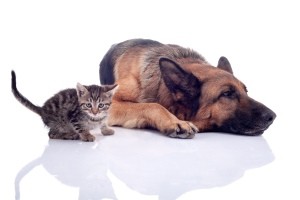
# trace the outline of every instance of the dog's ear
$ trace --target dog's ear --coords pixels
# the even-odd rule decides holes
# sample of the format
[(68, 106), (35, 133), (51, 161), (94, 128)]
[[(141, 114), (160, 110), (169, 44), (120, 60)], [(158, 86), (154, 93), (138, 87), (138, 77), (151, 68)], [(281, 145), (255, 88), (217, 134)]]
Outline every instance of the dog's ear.
[[(189, 104), (196, 98), (197, 98), (197, 102), (200, 95), (200, 90), (201, 84), (200, 80), (191, 73), (184, 71), (181, 66), (175, 62), (167, 58), (160, 58), (159, 63), (159, 64), (163, 79), (167, 87), (170, 91), (172, 93), (173, 97), (176, 101), (180, 102), (183, 104)], [(191, 106), (189, 105), (185, 105), (189, 107)]]
[(227, 58), (222, 56), (221, 58), (220, 56), (217, 67), (232, 74), (233, 74), (233, 69), (232, 71), (231, 65)]

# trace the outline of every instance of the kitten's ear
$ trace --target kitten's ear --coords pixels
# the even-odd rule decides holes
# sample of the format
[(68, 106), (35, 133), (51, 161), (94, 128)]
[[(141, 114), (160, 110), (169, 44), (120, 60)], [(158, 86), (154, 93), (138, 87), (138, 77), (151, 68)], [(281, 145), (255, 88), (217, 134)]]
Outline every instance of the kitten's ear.
[(103, 86), (103, 91), (106, 92), (110, 91), (114, 93), (118, 87), (118, 85), (116, 84), (112, 85), (103, 85), (102, 88)]
[(105, 85), (101, 87), (103, 87), (103, 91), (107, 93), (105, 94), (108, 94), (108, 97), (111, 98), (112, 98), (112, 97), (118, 88), (119, 86), (116, 84), (112, 85)]
[(86, 87), (84, 86), (79, 83), (77, 83), (77, 88), (76, 86), (77, 90), (77, 93), (78, 97), (82, 97), (89, 93)]

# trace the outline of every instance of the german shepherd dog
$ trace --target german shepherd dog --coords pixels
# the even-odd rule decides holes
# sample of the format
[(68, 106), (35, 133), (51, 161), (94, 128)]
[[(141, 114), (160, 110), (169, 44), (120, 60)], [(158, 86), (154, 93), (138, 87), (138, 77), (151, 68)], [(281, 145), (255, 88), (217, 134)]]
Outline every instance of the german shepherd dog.
[(176, 45), (160, 43), (156, 41), (145, 39), (132, 39), (112, 46), (103, 58), (100, 64), (100, 78), (101, 84), (118, 84), (109, 113), (108, 124), (112, 126), (120, 126), (128, 128), (154, 128), (168, 136), (175, 138), (193, 138), (196, 132), (224, 132), (254, 136), (262, 134), (274, 121), (276, 114), (263, 104), (256, 101), (248, 96), (246, 86), (234, 76), (230, 63), (225, 57), (221, 57), (218, 62), (218, 66), (214, 67), (207, 62), (204, 57), (193, 50)]

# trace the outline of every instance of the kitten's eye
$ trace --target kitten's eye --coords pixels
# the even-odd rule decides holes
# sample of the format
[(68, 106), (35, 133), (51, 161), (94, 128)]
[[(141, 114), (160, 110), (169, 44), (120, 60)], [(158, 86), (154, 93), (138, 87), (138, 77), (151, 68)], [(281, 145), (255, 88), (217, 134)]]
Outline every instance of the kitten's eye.
[(101, 103), (97, 106), (100, 108), (102, 108), (106, 105), (105, 104)]
[(84, 105), (88, 108), (92, 108), (92, 104), (91, 103), (87, 103)]

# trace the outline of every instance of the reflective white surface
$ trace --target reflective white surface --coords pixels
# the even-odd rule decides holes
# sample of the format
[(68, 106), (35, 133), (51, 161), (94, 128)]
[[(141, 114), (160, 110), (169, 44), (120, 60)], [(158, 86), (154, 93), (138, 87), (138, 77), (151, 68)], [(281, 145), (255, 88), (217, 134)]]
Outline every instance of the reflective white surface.
[[(170, 139), (148, 131), (132, 131), (117, 128), (115, 136), (109, 137), (98, 136), (96, 142), (90, 143), (71, 141), (49, 140), (40, 155), (31, 160), (19, 169), (15, 177), (16, 196), (21, 199), (29, 199), (33, 196), (43, 198), (46, 192), (48, 197), (53, 191), (46, 181), (51, 178), (68, 189), (70, 188), (81, 199), (125, 198), (120, 192), (121, 188), (126, 192), (139, 194), (140, 198), (150, 196), (162, 199), (176, 199), (184, 194), (194, 190), (205, 189), (225, 186), (241, 178), (247, 170), (265, 166), (274, 160), (274, 156), (269, 146), (263, 137), (248, 137), (219, 134), (200, 134), (192, 140), (186, 140)], [(32, 194), (31, 187), (35, 190), (46, 190), (40, 194)]]
[[(179, 1), (152, 1), (146, 6), (137, 1), (86, 1), (53, 1), (52, 2), (30, 1), (0, 1), (0, 61), (1, 93), (0, 102), (1, 110), (0, 119), (1, 127), (0, 154), (0, 199), (41, 200), (68, 199), (130, 199), (145, 200), (235, 199), (300, 199), (299, 183), (300, 177), (299, 168), (300, 136), (298, 132), (299, 98), (299, 49), (299, 22), (300, 16), (296, 1), (252, 1), (248, 3), (237, 1), (195, 1), (190, 3)], [(220, 56), (227, 56), (232, 65), (235, 75), (247, 85), (250, 96), (262, 102), (276, 112), (277, 117), (273, 124), (262, 136), (254, 137), (217, 133), (203, 133), (190, 140), (171, 139), (151, 130), (134, 130), (115, 128), (115, 135), (110, 136), (97, 135), (97, 140), (92, 143), (76, 141), (48, 140), (47, 130), (38, 116), (22, 106), (13, 97), (10, 90), (10, 70), (14, 69), (17, 74), (17, 81), (20, 91), (33, 102), (40, 105), (55, 92), (68, 87), (75, 87), (77, 82), (84, 84), (99, 84), (98, 65), (111, 44), (133, 38), (150, 38), (166, 43), (172, 43), (192, 48), (204, 55), (210, 63), (215, 64)]]

